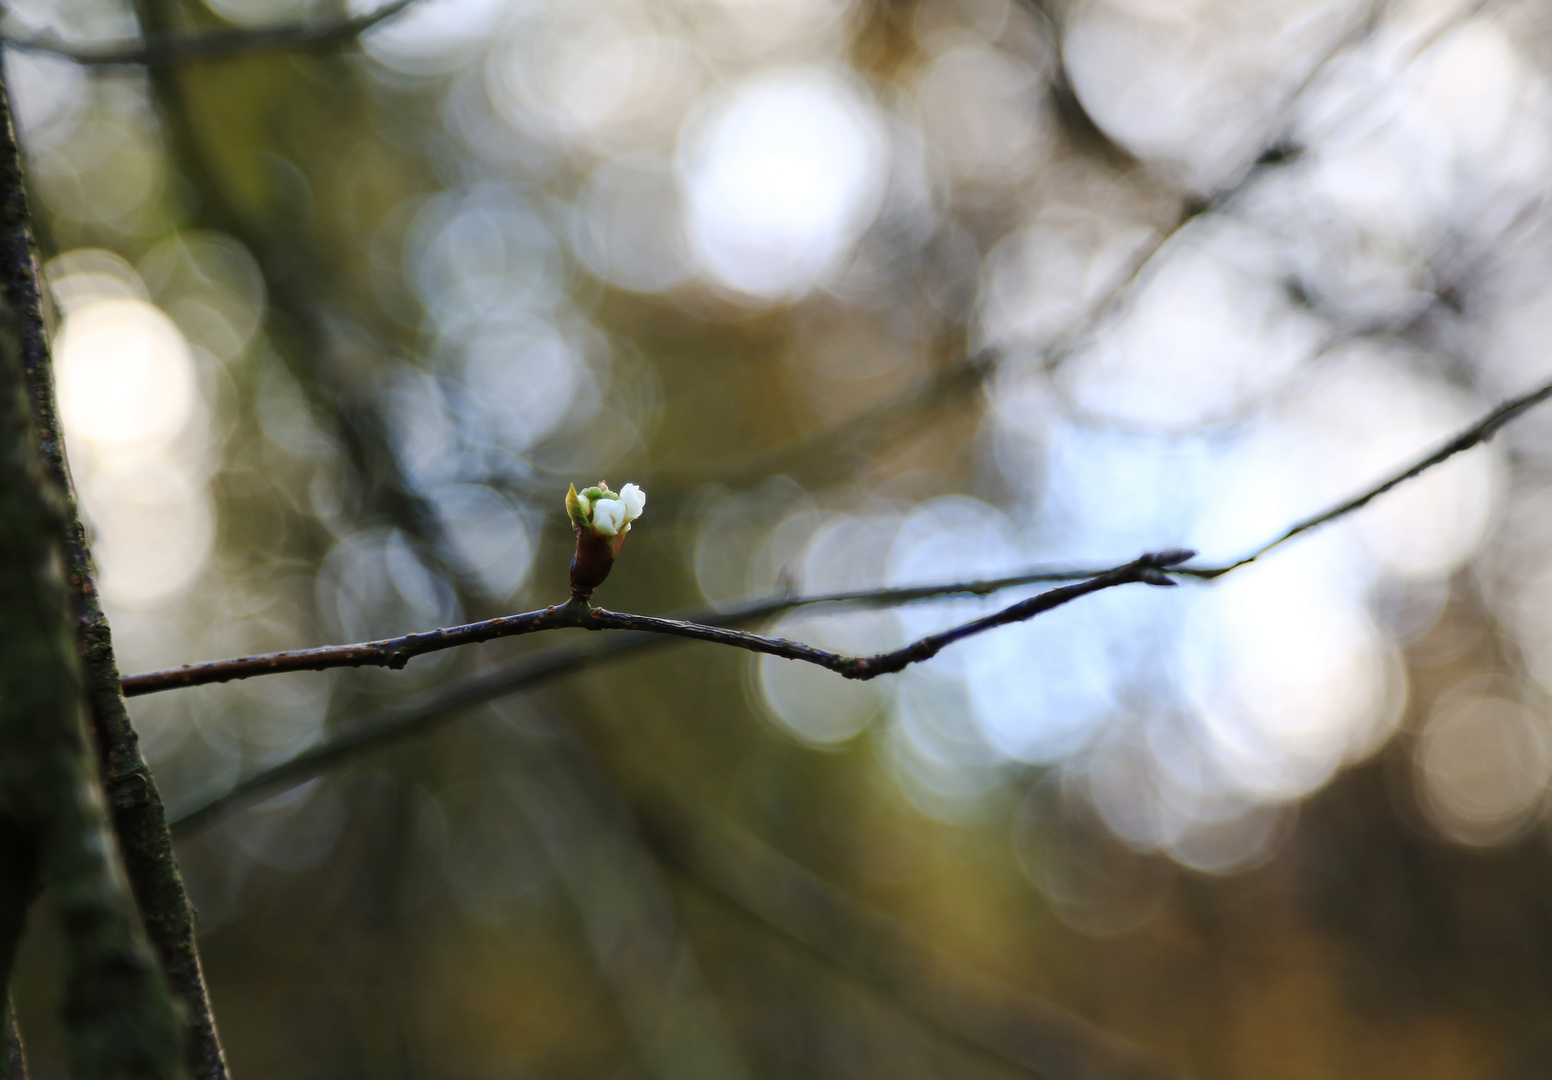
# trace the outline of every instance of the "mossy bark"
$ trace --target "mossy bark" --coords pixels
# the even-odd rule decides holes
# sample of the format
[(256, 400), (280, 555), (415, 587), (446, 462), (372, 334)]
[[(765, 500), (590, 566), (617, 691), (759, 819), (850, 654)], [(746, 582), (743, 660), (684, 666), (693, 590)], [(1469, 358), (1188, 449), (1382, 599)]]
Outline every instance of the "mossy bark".
[(168, 982), (188, 1021), (188, 1069), (197, 1080), (225, 1080), (227, 1073), (196, 948), (194, 914), (176, 866), (162, 802), (142, 754), (122, 696), (109, 625), (99, 601), (91, 561), (68, 470), (52, 380), (49, 346), (19, 155), (7, 108), (2, 100), (6, 121), (0, 134), (0, 292), (15, 317), (16, 351), (44, 479), (58, 501), (64, 576), (101, 780), (127, 875), (144, 926)]

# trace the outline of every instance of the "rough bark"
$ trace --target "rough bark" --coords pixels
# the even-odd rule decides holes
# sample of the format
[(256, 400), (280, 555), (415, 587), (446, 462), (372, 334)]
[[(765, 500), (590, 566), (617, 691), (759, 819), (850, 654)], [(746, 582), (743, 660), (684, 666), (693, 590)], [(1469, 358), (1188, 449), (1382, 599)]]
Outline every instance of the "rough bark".
[[(183, 1076), (181, 1034), (163, 976), (145, 941), (118, 856), (87, 731), (86, 697), (71, 615), (63, 539), (68, 518), (63, 499), (44, 467), (32, 418), (22, 362), (22, 324), (42, 318), (38, 307), (17, 309), (7, 294), (0, 301), (0, 614), (0, 813), (31, 850), (55, 905), (65, 944), (66, 975), (65, 1022), (74, 1075), (85, 1080), (169, 1080)], [(9, 237), (25, 222), (20, 169), (4, 94), (0, 93), (0, 200)], [(21, 921), (12, 917), (0, 953), (7, 961), (6, 980)], [(13, 855), (4, 877), (15, 872), (26, 857)]]
[(8, 121), (0, 135), (0, 196), (4, 226), (0, 233), (0, 292), (18, 317), (19, 356), (43, 470), (60, 503), (65, 577), (101, 777), (124, 864), (141, 919), (170, 986), (188, 1021), (188, 1068), (196, 1080), (225, 1080), (227, 1075), (196, 947), (194, 913), (175, 863), (162, 801), (143, 757), (122, 696), (109, 625), (98, 598), (89, 551), (70, 479), (52, 382), (50, 353), (18, 150)]
[(6, 988), (14, 960), (15, 951), (23, 932), (27, 913), (38, 892), (39, 886), (35, 846), (20, 824), (7, 814), (0, 812), (0, 996), (0, 1033), (0, 1077), (4, 1080), (27, 1080), (21, 1043)]
[(7, 1080), (28, 1080), (28, 1075), (22, 1042), (15, 1020), (14, 1011), (8, 998), (0, 1003), (0, 1042), (4, 1042), (0, 1049), (0, 1074)]

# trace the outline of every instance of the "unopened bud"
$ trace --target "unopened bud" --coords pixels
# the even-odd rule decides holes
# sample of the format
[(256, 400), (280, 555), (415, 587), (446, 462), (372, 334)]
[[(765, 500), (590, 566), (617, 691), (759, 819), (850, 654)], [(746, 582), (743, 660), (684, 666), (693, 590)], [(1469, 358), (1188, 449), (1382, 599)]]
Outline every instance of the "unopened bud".
[(1145, 554), (1139, 561), (1153, 567), (1172, 567), (1196, 557), (1197, 552), (1191, 549), (1179, 548)]
[(641, 517), (647, 496), (638, 485), (627, 483), (619, 494), (611, 491), (605, 482), (578, 493), (573, 485), (569, 488), (565, 502), (568, 516), (572, 523), (577, 543), (570, 570), (570, 576), (573, 598), (585, 601), (608, 576), (615, 558), (633, 521)]

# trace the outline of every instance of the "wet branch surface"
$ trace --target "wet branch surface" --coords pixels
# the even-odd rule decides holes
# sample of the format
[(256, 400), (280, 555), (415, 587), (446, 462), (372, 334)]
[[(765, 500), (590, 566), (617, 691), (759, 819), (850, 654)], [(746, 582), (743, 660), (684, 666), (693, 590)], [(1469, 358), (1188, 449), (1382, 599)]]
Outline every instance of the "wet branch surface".
[(195, 34), (165, 34), (149, 36), (144, 40), (96, 45), (76, 45), (52, 35), (2, 38), (0, 43), (23, 52), (39, 52), (59, 56), (85, 66), (156, 66), (213, 61), (266, 53), (328, 50), (354, 41), (365, 32), (402, 12), (417, 0), (395, 0), (373, 12), (324, 26), (290, 25), (265, 28), (219, 30)]

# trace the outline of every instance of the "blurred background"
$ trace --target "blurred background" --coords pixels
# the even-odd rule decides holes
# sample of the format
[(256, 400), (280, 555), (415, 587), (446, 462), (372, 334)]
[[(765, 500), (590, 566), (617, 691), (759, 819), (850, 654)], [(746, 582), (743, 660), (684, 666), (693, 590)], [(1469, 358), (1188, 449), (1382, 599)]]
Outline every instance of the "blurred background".
[[(89, 63), (97, 49), (231, 28), (327, 29), (371, 10), (320, 0), (13, 0), (0, 24), (57, 321), (56, 366), (70, 453), (123, 671), (403, 633), (537, 607), (566, 597), (566, 485), (641, 483), (649, 501), (599, 602), (650, 614), (760, 597), (992, 577), (1043, 564), (1102, 566), (1175, 545), (1229, 561), (1413, 458), (1499, 401), (1552, 376), (1552, 17), (1529, 0), (421, 0), (333, 47), (149, 66)], [(545, 649), (606, 644), (568, 631), (424, 656), (404, 670), (296, 674), (134, 699), (131, 711), (171, 812), (189, 813), (255, 773), (366, 723), (409, 718), (409, 736), (356, 752), (292, 789), (179, 834), (217, 1018), (236, 1078), (573, 1078), (954, 1077), (1533, 1078), (1552, 1074), (1552, 409), (1346, 519), (1214, 584), (1116, 589), (956, 646), (896, 677), (858, 685), (806, 666), (690, 643), (608, 658), (515, 693), (454, 696)], [(1031, 594), (1031, 589), (880, 611), (805, 609), (766, 628), (840, 651), (880, 651)], [(62, 1077), (51, 927), (38, 923), (22, 955), (17, 997), (37, 1076)]]

